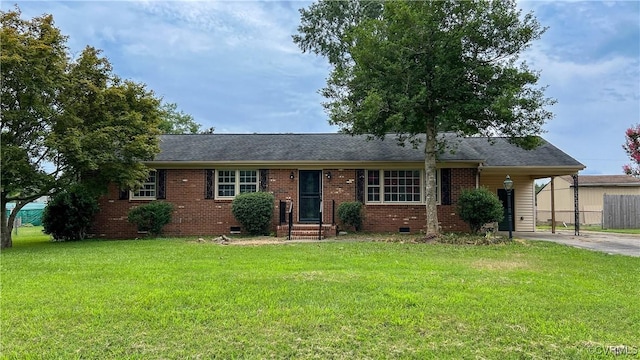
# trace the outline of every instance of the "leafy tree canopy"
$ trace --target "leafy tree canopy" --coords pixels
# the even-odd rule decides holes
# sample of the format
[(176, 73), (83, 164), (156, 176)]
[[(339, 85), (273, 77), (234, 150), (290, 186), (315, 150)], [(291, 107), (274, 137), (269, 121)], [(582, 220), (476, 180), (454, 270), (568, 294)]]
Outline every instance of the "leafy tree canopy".
[(320, 1), (301, 10), (301, 24), (293, 38), (300, 48), (325, 57), (333, 67), (325, 88), (320, 91), (328, 99), (324, 106), (330, 117), (330, 123), (341, 126), (342, 131), (352, 134), (370, 134), (378, 138), (394, 132), (400, 144), (425, 145), (427, 236), (436, 236), (438, 232), (435, 173), (437, 152), (446, 145), (437, 134), (441, 132), (454, 132), (462, 136), (505, 136), (519, 145), (529, 148), (538, 145), (542, 125), (553, 116), (545, 107), (555, 101), (544, 96), (544, 88), (536, 87), (539, 75), (519, 59), (519, 55), (545, 32), (531, 12), (523, 15), (513, 0), (477, 1)]
[[(52, 195), (74, 184), (83, 186), (96, 195), (105, 190), (108, 183), (113, 182), (124, 188), (135, 188), (148, 177), (148, 169), (140, 162), (152, 159), (159, 150), (157, 137), (161, 123), (169, 118), (168, 112), (175, 111), (175, 106), (162, 106), (159, 98), (143, 84), (119, 78), (113, 71), (110, 63), (97, 49), (87, 46), (77, 58), (72, 60), (66, 44), (67, 38), (55, 27), (52, 15), (45, 15), (24, 20), (18, 7), (13, 10), (0, 12), (2, 47), (0, 69), (2, 77), (1, 96), (2, 121), (0, 125), (1, 145), (1, 183), (2, 247), (10, 247), (13, 222), (18, 211), (29, 202), (41, 196)], [(178, 113), (178, 127), (192, 119), (183, 113)], [(7, 219), (6, 204), (12, 201), (17, 204)]]
[(161, 107), (161, 120), (159, 126), (161, 133), (166, 134), (193, 134), (200, 133), (201, 125), (196, 122), (192, 116), (183, 112), (178, 110), (176, 103), (163, 103)]
[(625, 135), (625, 143), (623, 146), (623, 148), (627, 153), (633, 164), (628, 164), (623, 167), (623, 170), (626, 174), (638, 177), (640, 177), (640, 123), (634, 127), (633, 126), (626, 130)]

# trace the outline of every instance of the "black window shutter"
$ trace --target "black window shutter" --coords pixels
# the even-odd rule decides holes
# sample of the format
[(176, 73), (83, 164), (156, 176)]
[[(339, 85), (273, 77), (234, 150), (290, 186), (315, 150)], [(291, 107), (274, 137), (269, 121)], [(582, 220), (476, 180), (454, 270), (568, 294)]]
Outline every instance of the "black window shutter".
[(365, 170), (361, 169), (357, 169), (356, 172), (356, 201), (363, 203), (364, 203), (365, 195), (364, 196), (365, 188), (365, 183), (364, 185), (365, 177)]
[(156, 175), (156, 198), (159, 199), (166, 199), (166, 184), (167, 170), (165, 169), (159, 169), (161, 170), (157, 170)]
[(214, 197), (214, 178), (215, 170), (213, 169), (208, 169), (206, 170), (205, 171), (205, 198), (208, 199), (213, 199)]
[(264, 192), (268, 191), (268, 169), (260, 169), (259, 172), (260, 172), (260, 176), (259, 181), (260, 181), (259, 186), (259, 191)]
[(279, 203), (279, 221), (280, 225), (285, 224), (286, 222), (286, 218), (287, 202), (285, 201), (280, 200)]
[(119, 194), (118, 200), (128, 200), (129, 198), (129, 191), (127, 190), (120, 189)]
[(442, 196), (441, 203), (443, 205), (451, 205), (451, 168), (440, 169), (441, 177), (440, 176), (441, 184), (441, 198)]

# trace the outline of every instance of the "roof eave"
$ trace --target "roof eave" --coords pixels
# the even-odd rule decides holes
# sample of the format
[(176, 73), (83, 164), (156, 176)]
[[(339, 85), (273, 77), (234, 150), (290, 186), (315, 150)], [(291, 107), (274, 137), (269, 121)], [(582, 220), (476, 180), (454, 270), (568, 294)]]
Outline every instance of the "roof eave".
[(495, 174), (526, 175), (536, 178), (542, 178), (576, 174), (577, 173), (586, 168), (582, 165), (577, 166), (482, 166), (482, 174), (488, 174), (492, 175)]
[(578, 186), (581, 187), (640, 187), (640, 183), (593, 183), (583, 184), (578, 181)]
[[(243, 168), (274, 168), (287, 169), (310, 168), (347, 168), (351, 169), (396, 168), (418, 167), (421, 168), (424, 166), (424, 161), (352, 161), (319, 160), (279, 161), (274, 161), (271, 160), (267, 161), (147, 161), (143, 163), (151, 168), (184, 169), (226, 168), (230, 167)], [(447, 161), (440, 161), (436, 164), (438, 168), (476, 168), (483, 160), (449, 160)]]

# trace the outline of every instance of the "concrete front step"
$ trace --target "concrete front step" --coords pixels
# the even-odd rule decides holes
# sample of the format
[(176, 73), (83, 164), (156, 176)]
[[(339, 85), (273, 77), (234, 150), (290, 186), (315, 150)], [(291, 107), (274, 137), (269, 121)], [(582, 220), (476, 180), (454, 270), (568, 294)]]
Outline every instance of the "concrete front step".
[[(318, 240), (320, 234), (320, 239), (323, 239), (335, 232), (335, 226), (324, 224), (322, 226), (322, 231), (320, 231), (319, 224), (293, 224), (291, 231), (291, 240)], [(287, 224), (284, 224), (277, 227), (277, 237), (287, 237), (289, 234), (289, 229)]]
[[(291, 239), (294, 240), (309, 240), (318, 239), (319, 237), (319, 230), (294, 230), (292, 229), (291, 235)], [(320, 239), (324, 239), (325, 237), (324, 230), (320, 235)]]

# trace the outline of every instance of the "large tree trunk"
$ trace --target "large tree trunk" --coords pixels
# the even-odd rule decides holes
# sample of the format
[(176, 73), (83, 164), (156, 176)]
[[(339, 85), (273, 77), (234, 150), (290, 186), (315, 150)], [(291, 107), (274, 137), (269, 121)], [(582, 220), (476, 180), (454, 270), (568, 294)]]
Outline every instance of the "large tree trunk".
[(1, 203), (1, 212), (2, 210), (1, 219), (1, 238), (0, 249), (8, 248), (12, 247), (12, 233), (15, 220), (20, 210), (27, 204), (32, 200), (24, 201), (17, 201), (15, 206), (8, 217), (6, 215), (6, 210), (7, 200), (5, 196), (2, 196)]
[[(0, 227), (1, 235), (1, 240), (0, 247), (1, 249), (12, 247), (12, 239), (13, 221), (9, 220), (6, 213), (7, 205), (7, 201), (5, 196), (3, 195), (1, 201), (0, 199), (1, 205), (1, 229)], [(15, 214), (12, 218), (15, 219)]]
[(425, 167), (426, 177), (425, 182), (426, 204), (426, 237), (427, 239), (439, 236), (439, 226), (437, 212), (436, 198), (437, 190), (436, 175), (437, 135), (436, 127), (435, 123), (428, 123), (426, 130), (425, 155)]
[(12, 246), (12, 240), (11, 236), (12, 226), (10, 228), (8, 225), (8, 221), (6, 213), (6, 202), (3, 197), (1, 204), (1, 229), (0, 227), (1, 237), (0, 248), (4, 249)]

